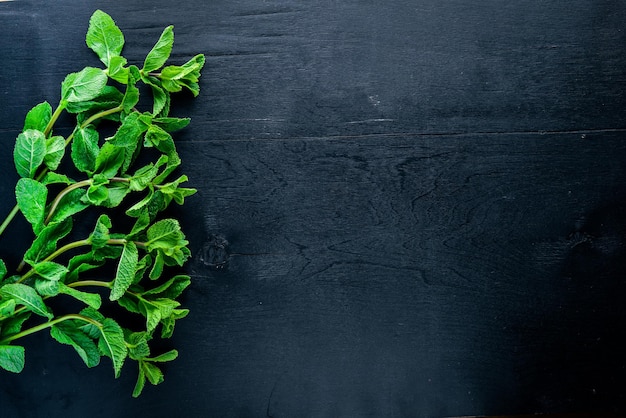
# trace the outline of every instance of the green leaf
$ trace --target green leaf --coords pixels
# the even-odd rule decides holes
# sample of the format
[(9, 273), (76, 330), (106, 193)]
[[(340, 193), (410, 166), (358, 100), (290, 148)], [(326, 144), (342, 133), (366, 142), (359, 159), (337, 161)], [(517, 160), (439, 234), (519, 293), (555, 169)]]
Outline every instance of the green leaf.
[(148, 229), (147, 234), (148, 241), (146, 244), (148, 251), (151, 251), (158, 248), (164, 249), (168, 249), (170, 248), (188, 244), (177, 220), (173, 219), (164, 219), (157, 222)]
[(150, 86), (152, 91), (153, 101), (153, 110), (152, 114), (155, 116), (165, 116), (169, 113), (170, 101), (170, 93), (162, 88), (161, 81), (155, 77), (149, 76), (142, 74), (141, 79), (146, 85)]
[(85, 202), (93, 205), (100, 206), (108, 199), (108, 190), (105, 184), (92, 184), (87, 190), (85, 197)]
[(142, 393), (143, 389), (145, 386), (146, 379), (145, 374), (142, 368), (140, 367), (139, 366), (138, 378), (133, 391), (132, 394), (133, 397), (136, 398)]
[(137, 247), (134, 242), (130, 241), (125, 244), (118, 266), (112, 290), (110, 296), (110, 300), (114, 301), (122, 297), (130, 285), (132, 284), (138, 263), (138, 252)]
[(184, 198), (195, 194), (198, 190), (191, 188), (183, 188), (179, 187), (180, 184), (186, 182), (188, 179), (186, 175), (182, 175), (176, 180), (172, 182), (165, 184), (160, 188), (160, 192), (163, 193), (168, 205), (173, 199), (177, 204), (182, 205), (184, 202)]
[(143, 297), (152, 295), (151, 296), (159, 298), (164, 298), (175, 299), (190, 285), (191, 281), (190, 277), (186, 275), (177, 275), (167, 281), (159, 286), (152, 289), (146, 291), (142, 293)]
[(96, 222), (96, 225), (89, 239), (93, 248), (96, 249), (104, 247), (107, 243), (110, 238), (110, 233), (109, 231), (112, 226), (111, 220), (108, 215), (102, 214)]
[(138, 305), (136, 301), (126, 295), (125, 295), (118, 299), (117, 302), (118, 304), (125, 309), (130, 312), (138, 314), (142, 314), (142, 311), (140, 310)]
[(113, 137), (109, 139), (110, 143), (119, 147), (127, 147), (136, 146), (140, 137), (148, 128), (149, 120), (146, 120), (146, 116), (138, 112), (132, 112), (123, 121), (121, 125), (116, 132)]
[(102, 302), (101, 298), (99, 294), (80, 291), (74, 288), (68, 286), (60, 282), (59, 287), (59, 293), (65, 294), (74, 298), (82, 302), (95, 309), (100, 309)]
[(15, 193), (18, 207), (32, 227), (36, 234), (42, 229), (45, 213), (45, 209), (47, 197), (47, 187), (35, 180), (27, 178), (23, 178), (17, 181)]
[(155, 305), (145, 300), (140, 299), (138, 306), (141, 312), (146, 318), (146, 330), (151, 333), (157, 326), (163, 317), (162, 318), (161, 310)]
[(53, 111), (51, 105), (47, 102), (42, 102), (37, 105), (30, 110), (27, 114), (25, 119), (23, 131), (27, 130), (32, 129), (44, 132), (47, 126), (51, 119)]
[(54, 184), (61, 184), (70, 185), (76, 182), (65, 175), (52, 172), (48, 172), (41, 182), (45, 185)]
[(187, 309), (174, 309), (171, 316), (170, 316), (161, 320), (162, 327), (161, 334), (161, 338), (170, 338), (173, 334), (175, 326), (175, 321), (183, 318), (187, 316), (190, 310)]
[(66, 267), (60, 264), (50, 261), (44, 261), (36, 264), (33, 268), (38, 276), (50, 281), (63, 281), (68, 271)]
[(136, 85), (137, 82), (140, 78), (139, 69), (135, 66), (130, 66), (129, 71), (127, 77), (127, 84), (125, 93), (121, 104), (125, 113), (130, 114), (139, 101), (139, 91)]
[(3, 260), (1, 258), (0, 260), (0, 280), (2, 280), (6, 274), (7, 272), (6, 266)]
[(162, 33), (158, 41), (148, 54), (144, 62), (142, 72), (148, 72), (155, 71), (163, 66), (169, 57), (172, 49), (174, 39), (173, 26), (167, 26)]
[(200, 71), (204, 65), (205, 61), (204, 55), (198, 54), (181, 66), (166, 66), (161, 72), (161, 76), (162, 86), (167, 90), (173, 92), (179, 91), (184, 87), (190, 90), (195, 97), (199, 94), (199, 89), (198, 82), (200, 75)]
[(163, 382), (164, 378), (162, 371), (157, 366), (150, 363), (146, 361), (140, 361), (140, 365), (143, 370), (146, 377), (149, 382), (153, 385), (157, 385)]
[(15, 143), (14, 152), (14, 161), (17, 172), (21, 177), (28, 178), (34, 178), (37, 170), (43, 162), (46, 154), (46, 139), (43, 133), (38, 130), (28, 129), (18, 135)]
[(152, 281), (153, 280), (159, 279), (163, 272), (164, 267), (165, 263), (164, 257), (162, 251), (158, 251), (156, 254), (152, 268), (149, 273), (149, 277)]
[(64, 155), (65, 151), (65, 139), (61, 136), (54, 136), (46, 139), (46, 152), (44, 158), (44, 163), (46, 167), (50, 170), (56, 170), (58, 167)]
[(150, 348), (148, 344), (149, 334), (146, 332), (136, 332), (134, 333), (127, 333), (125, 338), (128, 344), (129, 352), (129, 357), (134, 360), (139, 360), (150, 356)]
[(23, 369), (25, 364), (25, 351), (24, 347), (20, 346), (10, 345), (0, 345), (0, 367), (10, 372), (16, 373), (20, 373)]
[(100, 10), (96, 10), (91, 17), (89, 22), (89, 26), (86, 37), (86, 45), (95, 52), (103, 63), (108, 67), (110, 66), (111, 58), (120, 55), (124, 45), (124, 37), (122, 32), (117, 26), (112, 18), (106, 13)]
[[(0, 317), (7, 317), (13, 315), (13, 314), (15, 310), (16, 304), (15, 300), (11, 299), (5, 301), (0, 303)], [(1, 318), (0, 320), (2, 320), (5, 318)]]
[(102, 206), (110, 208), (116, 207), (120, 205), (124, 198), (130, 191), (128, 183), (122, 182), (114, 182), (106, 187), (108, 192), (107, 199), (101, 203)]
[[(120, 105), (124, 95), (117, 87), (106, 85), (98, 96), (90, 100), (77, 102), (67, 103), (65, 110), (69, 113), (80, 114), (86, 118), (93, 113), (114, 108)], [(110, 118), (114, 116), (109, 116), (106, 118)]]
[(178, 351), (174, 349), (155, 357), (145, 359), (154, 362), (167, 362), (175, 360), (178, 356)]
[(68, 193), (60, 200), (58, 205), (51, 218), (49, 223), (53, 223), (60, 222), (69, 217), (87, 208), (89, 205), (83, 202), (82, 200), (87, 191), (79, 188)]
[(127, 84), (129, 71), (128, 68), (123, 67), (127, 64), (126, 58), (120, 56), (111, 57), (108, 67), (107, 73), (110, 78), (118, 82), (123, 84)]
[(81, 330), (87, 334), (90, 338), (95, 339), (100, 339), (102, 336), (101, 328), (105, 318), (99, 311), (91, 307), (87, 307), (80, 311), (80, 315), (88, 318), (93, 320), (99, 324), (86, 323), (82, 321), (77, 324)]
[(92, 270), (101, 266), (105, 263), (103, 260), (94, 261), (94, 255), (90, 252), (91, 253), (81, 254), (77, 255), (71, 258), (68, 263), (68, 268), (69, 272), (66, 278), (66, 283), (71, 283), (78, 280), (80, 274), (86, 271)]
[(16, 334), (20, 332), (24, 322), (30, 318), (32, 312), (24, 310), (20, 312), (2, 320), (2, 325), (0, 328), (0, 335), (4, 338), (9, 337)]
[(162, 117), (153, 119), (153, 123), (168, 132), (173, 132), (185, 128), (189, 124), (191, 119), (189, 118)]
[(100, 328), (101, 336), (98, 342), (98, 347), (101, 353), (112, 360), (115, 377), (118, 378), (127, 355), (127, 348), (125, 343), (123, 331), (117, 322), (110, 318), (105, 318), (102, 322), (102, 327)]
[(57, 249), (57, 241), (68, 235), (72, 228), (72, 222), (71, 218), (67, 218), (58, 223), (52, 223), (42, 229), (24, 256), (24, 260), (32, 266), (45, 258), (51, 254)]
[(38, 315), (51, 319), (53, 318), (53, 316), (41, 297), (32, 287), (19, 283), (12, 284), (7, 284), (0, 287), (0, 297), (7, 299), (14, 299), (17, 304), (23, 305), (26, 309)]
[(65, 321), (51, 327), (50, 334), (57, 342), (72, 346), (86, 365), (91, 368), (98, 365), (100, 361), (100, 354), (95, 342), (73, 322)]
[(71, 147), (71, 157), (74, 164), (78, 170), (90, 174), (94, 172), (98, 155), (100, 151), (98, 143), (99, 141), (99, 135), (97, 130), (91, 125), (84, 128), (77, 127), (74, 132), (74, 136)]
[(70, 103), (86, 101), (92, 100), (101, 94), (107, 82), (108, 78), (102, 69), (91, 67), (87, 67), (77, 73), (72, 73), (68, 74), (62, 83), (61, 88), (61, 100)]
[(96, 159), (95, 166), (95, 172), (103, 175), (108, 178), (112, 178), (118, 173), (124, 162), (124, 149), (116, 146), (107, 141), (101, 148)]

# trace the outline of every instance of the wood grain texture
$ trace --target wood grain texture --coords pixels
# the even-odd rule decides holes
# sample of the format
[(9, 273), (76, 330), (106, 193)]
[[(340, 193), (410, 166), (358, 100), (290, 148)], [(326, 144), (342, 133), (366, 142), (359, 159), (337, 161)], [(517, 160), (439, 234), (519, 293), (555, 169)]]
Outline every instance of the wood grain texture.
[[(130, 401), (135, 372), (127, 366), (118, 382), (106, 366), (87, 371), (70, 348), (54, 345), (46, 335), (33, 336), (27, 343), (27, 366), (22, 375), (0, 375), (0, 416), (156, 416), (287, 417), (396, 417), (559, 412), (625, 412), (624, 309), (626, 170), (625, 115), (626, 55), (624, 51), (626, 4), (614, 1), (526, 1), (508, 4), (497, 1), (312, 1), (114, 1), (85, 4), (62, 0), (45, 9), (35, 2), (18, 0), (0, 5), (0, 138), (7, 152), (0, 152), (0, 194), (9, 195), (16, 179), (9, 152), (26, 110), (43, 99), (55, 102), (63, 75), (98, 61), (82, 44), (88, 18), (97, 6), (112, 14), (127, 36), (127, 57), (144, 55), (165, 25), (176, 25), (175, 62), (201, 51), (208, 56), (199, 99), (178, 98), (175, 113), (192, 116), (192, 124), (177, 136), (184, 169), (200, 192), (174, 213), (182, 217), (195, 255), (189, 269), (195, 281), (184, 299), (192, 314), (178, 325), (173, 345), (180, 349), (180, 358), (166, 370), (166, 382)], [(2, 239), (0, 248), (3, 258), (15, 261), (21, 256), (15, 243)], [(12, 239), (28, 230), (18, 221), (10, 230)], [(9, 211), (12, 201), (0, 201), (1, 213)]]

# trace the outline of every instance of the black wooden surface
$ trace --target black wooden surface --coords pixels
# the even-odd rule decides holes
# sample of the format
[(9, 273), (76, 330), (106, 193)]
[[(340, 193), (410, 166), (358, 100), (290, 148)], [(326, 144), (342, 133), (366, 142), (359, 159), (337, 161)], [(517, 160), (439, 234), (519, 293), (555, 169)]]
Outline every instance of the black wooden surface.
[[(626, 3), (612, 0), (524, 1), (469, 0), (221, 1), (33, 1), (0, 2), (0, 156), (2, 213), (9, 212), (16, 175), (11, 162), (13, 142), (28, 109), (43, 99), (56, 102), (64, 74), (98, 62), (83, 44), (88, 18), (96, 7), (114, 16), (127, 37), (126, 57), (143, 57), (165, 26), (175, 24), (176, 39), (173, 60), (181, 62), (199, 51), (208, 55), (199, 99), (179, 98), (174, 112), (192, 117), (192, 124), (177, 137), (185, 171), (199, 191), (178, 214), (183, 217), (195, 256), (188, 268), (195, 281), (184, 299), (192, 314), (178, 325), (174, 340), (181, 357), (166, 370), (166, 381), (135, 400), (130, 398), (136, 371), (127, 366), (117, 382), (106, 364), (87, 370), (74, 352), (42, 335), (27, 338), (27, 367), (21, 375), (0, 374), (0, 417), (216, 416), (221, 417), (397, 417), (554, 412), (626, 412), (626, 362), (622, 340), (625, 333), (626, 207)], [(28, 228), (17, 221), (0, 241), (3, 258), (15, 263)]]

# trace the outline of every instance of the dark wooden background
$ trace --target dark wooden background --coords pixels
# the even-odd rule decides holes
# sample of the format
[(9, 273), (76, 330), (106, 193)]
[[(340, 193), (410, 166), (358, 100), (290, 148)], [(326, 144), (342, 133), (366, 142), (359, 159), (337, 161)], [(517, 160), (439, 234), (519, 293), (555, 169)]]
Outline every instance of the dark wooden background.
[[(200, 98), (179, 97), (174, 113), (193, 117), (192, 124), (177, 137), (185, 171), (200, 192), (177, 214), (183, 218), (195, 257), (188, 266), (194, 281), (184, 300), (192, 314), (178, 325), (173, 343), (181, 355), (167, 370), (165, 384), (148, 388), (139, 400), (130, 399), (136, 371), (129, 365), (116, 382), (108, 364), (87, 370), (73, 351), (42, 335), (27, 338), (27, 367), (21, 375), (0, 374), (0, 417), (205, 417), (402, 417), (551, 412), (626, 412), (625, 304), (626, 288), (626, 2), (613, 0), (390, 0), (332, 0), (53, 1), (18, 0), (0, 3), (0, 193), (2, 214), (13, 206), (12, 146), (28, 108), (43, 100), (57, 102), (60, 82), (67, 73), (99, 62), (83, 43), (88, 19), (96, 7), (111, 13), (127, 37), (126, 57), (142, 59), (165, 26), (175, 24), (176, 41), (173, 60), (180, 63), (199, 52), (207, 54)], [(18, 221), (0, 241), (1, 256), (14, 262), (29, 238), (26, 226)]]

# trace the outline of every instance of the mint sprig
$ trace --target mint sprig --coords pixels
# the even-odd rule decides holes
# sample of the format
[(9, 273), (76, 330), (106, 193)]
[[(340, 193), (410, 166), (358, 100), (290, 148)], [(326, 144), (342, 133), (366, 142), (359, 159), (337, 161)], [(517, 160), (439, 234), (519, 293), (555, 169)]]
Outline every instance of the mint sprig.
[[(172, 175), (182, 165), (172, 133), (187, 126), (189, 119), (170, 117), (171, 94), (187, 89), (194, 97), (199, 94), (198, 81), (205, 57), (200, 53), (180, 65), (168, 63), (174, 40), (173, 26), (166, 27), (139, 67), (122, 56), (125, 37), (110, 15), (97, 9), (90, 18), (85, 42), (104, 64), (104, 68), (88, 67), (67, 75), (61, 83), (59, 102), (55, 109), (46, 101), (36, 105), (26, 115), (22, 132), (18, 134), (13, 152), (15, 167), (20, 178), (15, 187), (16, 206), (0, 225), (0, 236), (19, 212), (32, 227), (33, 242), (23, 250), (23, 260), (12, 275), (0, 258), (0, 368), (13, 373), (21, 373), (25, 364), (25, 349), (17, 341), (36, 332), (49, 330), (51, 337), (59, 343), (73, 347), (87, 367), (95, 367), (106, 356), (111, 362), (115, 377), (119, 376), (125, 363), (130, 360), (137, 363), (138, 379), (132, 396), (139, 396), (147, 382), (155, 385), (164, 381), (159, 363), (172, 361), (179, 355), (176, 349), (153, 356), (151, 346), (155, 339), (172, 337), (176, 321), (189, 314), (178, 299), (191, 282), (190, 277), (176, 271), (190, 258), (188, 243), (177, 219), (161, 217), (172, 202), (180, 205), (197, 190), (183, 186), (189, 179), (183, 174)], [(130, 316), (143, 317), (143, 327), (133, 330), (119, 324), (130, 322), (120, 317), (105, 317), (100, 308), (109, 303), (119, 304)], [(67, 137), (54, 134), (55, 123), (63, 112), (74, 115), (77, 125)], [(84, 222), (83, 211), (99, 213), (89, 235), (77, 238), (73, 227)], [(86, 306), (78, 312), (60, 315), (52, 310), (68, 297)], [(146, 111), (137, 110), (140, 100), (139, 84), (145, 85), (152, 94)], [(120, 231), (113, 226), (121, 216), (134, 219), (129, 231)], [(110, 137), (104, 137), (99, 125), (105, 120), (118, 125)], [(154, 160), (136, 166), (145, 148), (154, 148), (149, 155)], [(72, 163), (69, 172), (59, 172), (64, 159)]]

